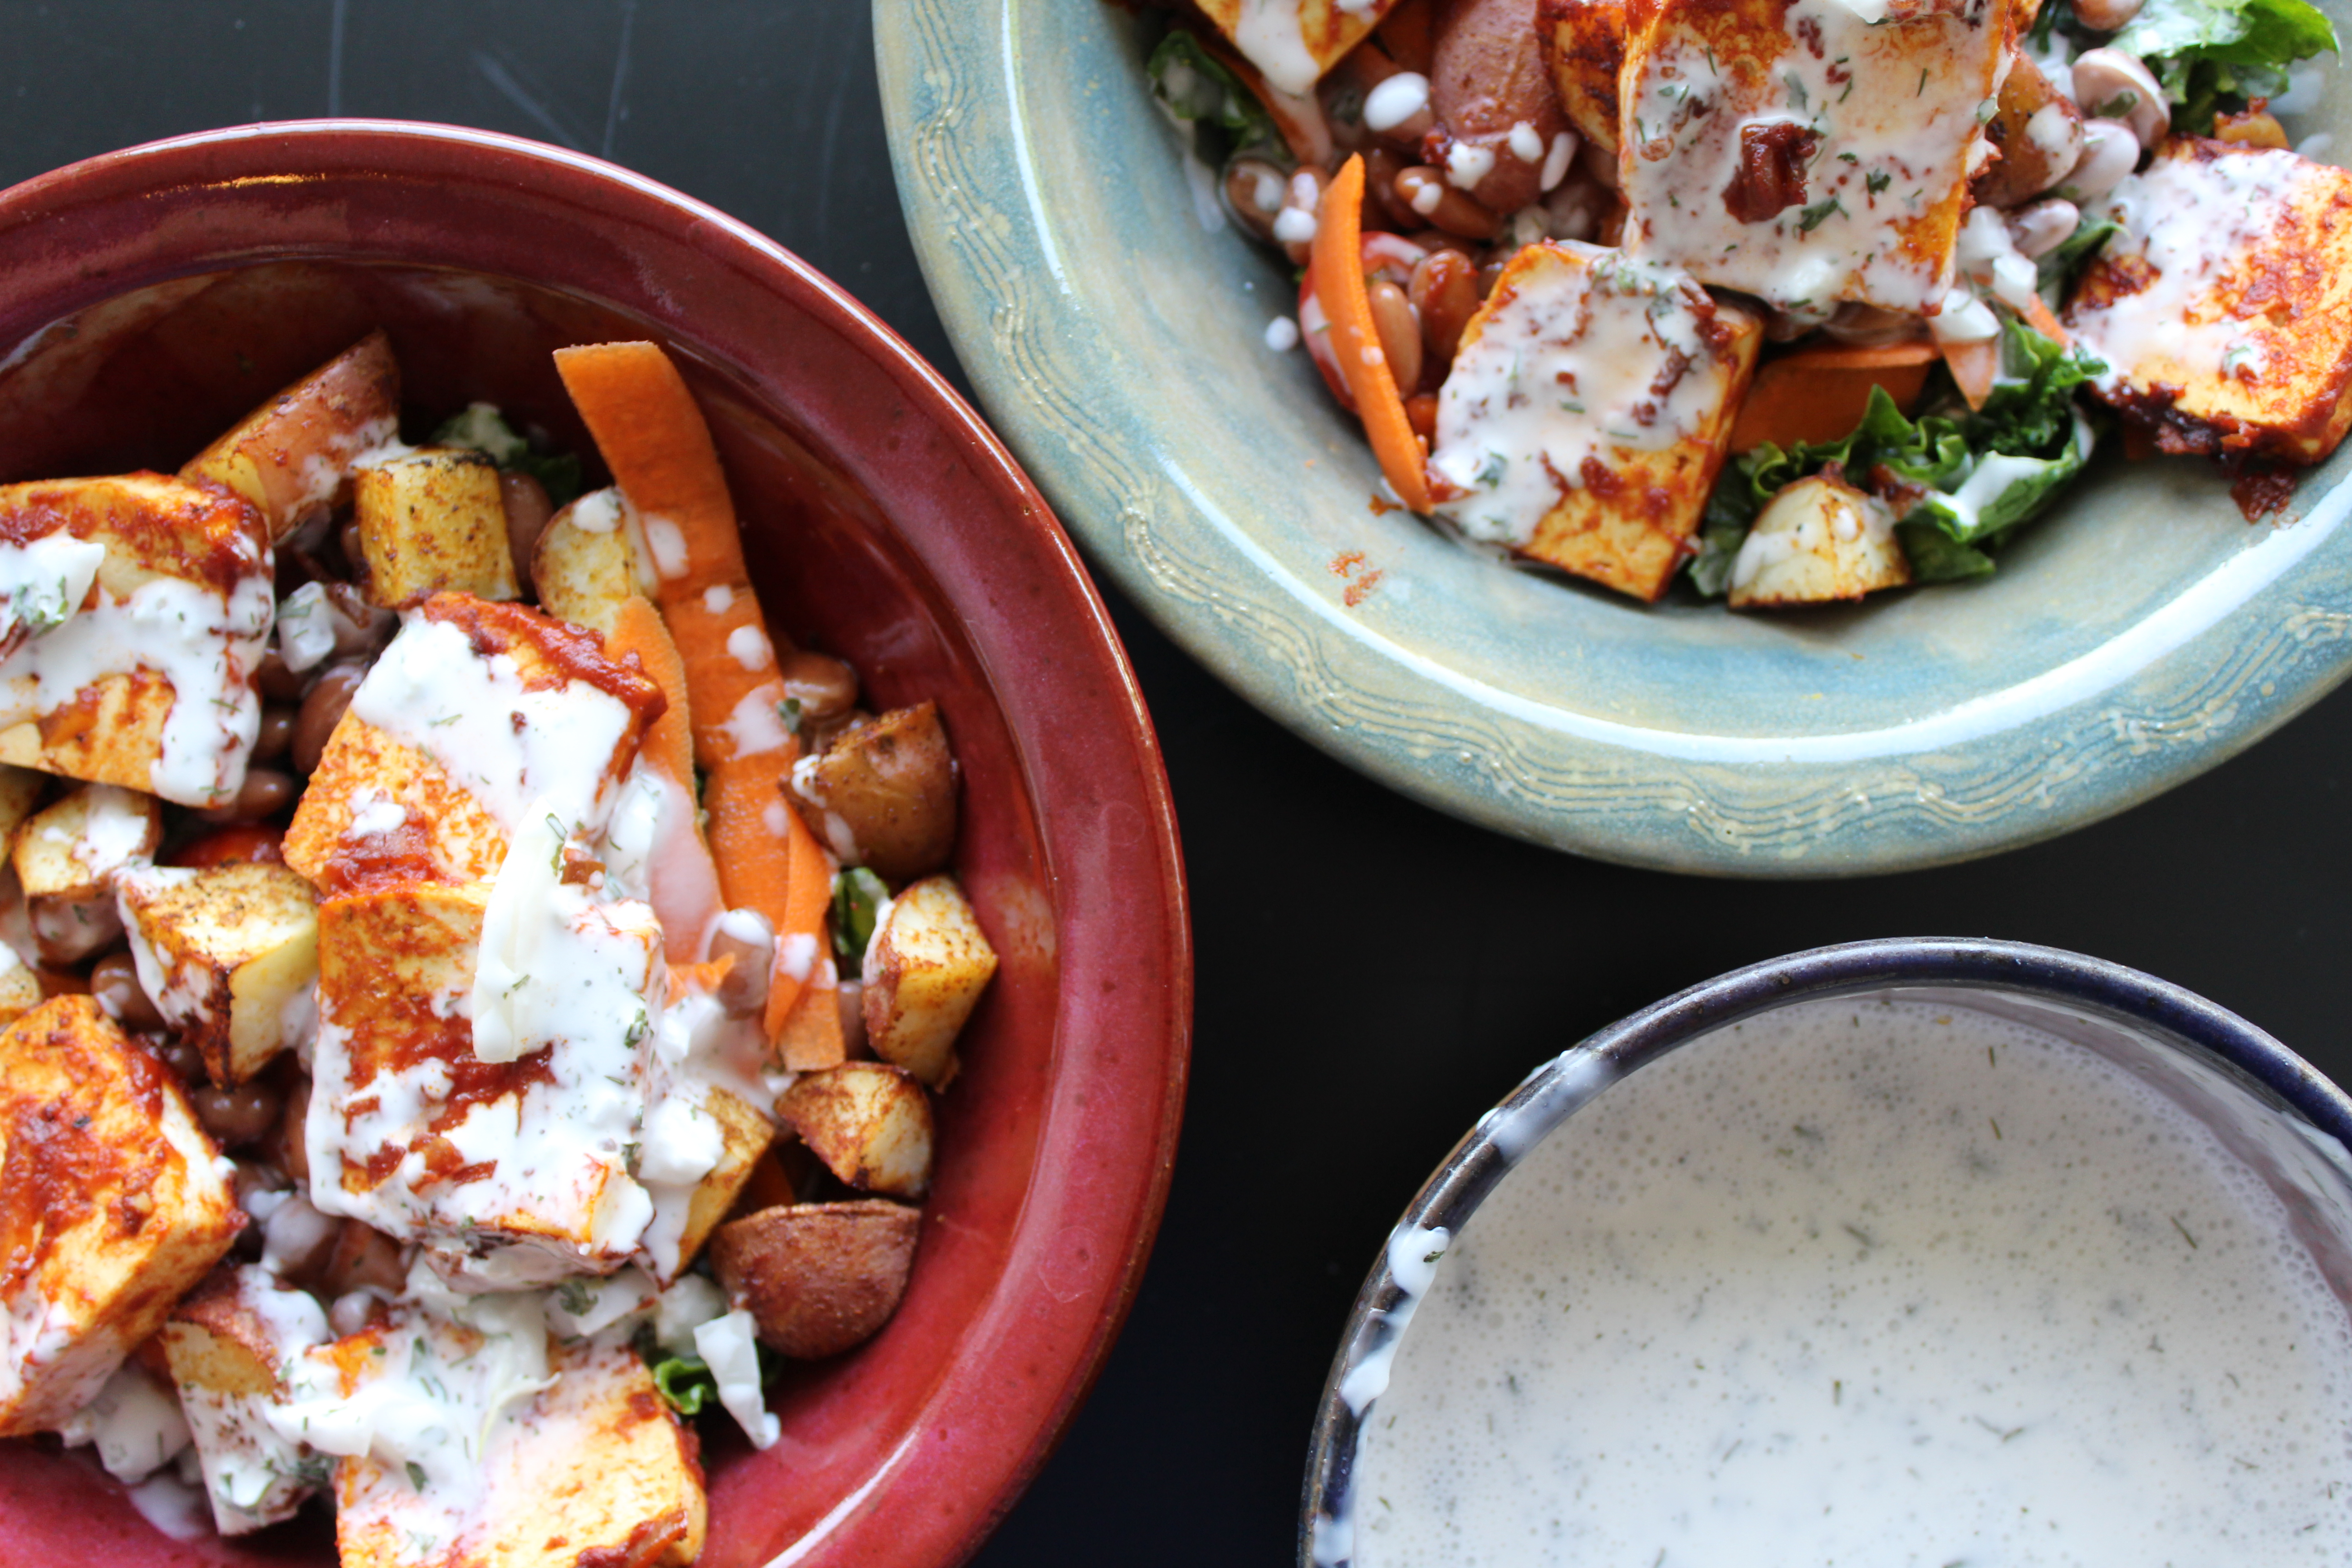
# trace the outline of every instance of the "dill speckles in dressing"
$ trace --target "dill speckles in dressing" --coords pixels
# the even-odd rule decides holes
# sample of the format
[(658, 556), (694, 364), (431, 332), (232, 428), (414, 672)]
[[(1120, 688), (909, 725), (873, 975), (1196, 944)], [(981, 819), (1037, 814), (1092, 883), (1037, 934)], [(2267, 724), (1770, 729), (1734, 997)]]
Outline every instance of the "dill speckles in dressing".
[(2175, 1103), (2084, 1047), (1964, 1010), (1874, 1001), (1795, 1005), (1698, 1040), (1641, 1068), (1559, 1125), (1464, 1223), (1401, 1339), (1385, 1390), (1369, 1411), (1350, 1488), (1357, 1568), (1465, 1563), (1617, 1568), (1801, 1563), (1827, 1568), (2138, 1568), (2340, 1563), (2352, 1559), (2352, 1324), (2269, 1186)]
[[(1653, 3), (1629, 8), (1619, 174), (1630, 209), (1625, 244), (1639, 256), (1684, 267), (1706, 283), (1746, 290), (1785, 309), (1823, 310), (1844, 300), (1931, 314), (1951, 287), (1953, 240), (1966, 192), (1970, 152), (1990, 112), (2003, 29), (1993, 0), (1945, 0), (1884, 20), (1885, 8), (1836, 0), (1792, 0), (1769, 28), (1770, 5), (1699, 8)], [(1738, 215), (1764, 151), (1777, 145), (1780, 193)]]
[[(1716, 304), (1685, 273), (1576, 241), (1529, 246), (1516, 257), (1461, 348), (1441, 395), (1430, 472), (1442, 499), (1438, 510), (1475, 540), (1521, 547), (1531, 542), (1549, 513), (1575, 490), (1617, 494), (1637, 466), (1691, 447), (1687, 466), (1701, 491), (1714, 471), (1716, 436), (1728, 416), (1730, 395), (1752, 355), (1753, 324), (1742, 311)], [(1656, 489), (1662, 475), (1645, 468), (1632, 482)]]

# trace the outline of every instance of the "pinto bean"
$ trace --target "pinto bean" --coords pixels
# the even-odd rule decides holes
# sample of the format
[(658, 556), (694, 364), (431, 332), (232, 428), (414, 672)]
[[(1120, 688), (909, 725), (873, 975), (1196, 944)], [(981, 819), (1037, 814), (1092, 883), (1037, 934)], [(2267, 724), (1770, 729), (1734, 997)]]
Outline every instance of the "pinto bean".
[(205, 809), (196, 814), (201, 820), (222, 824), (250, 822), (277, 816), (292, 807), (299, 789), (291, 775), (273, 768), (249, 767), (238, 793), (226, 805)]
[(98, 960), (89, 976), (91, 994), (108, 1015), (128, 1029), (137, 1031), (162, 1029), (165, 1021), (139, 980), (134, 960), (128, 952), (116, 952)]
[(1457, 352), (1463, 331), (1480, 303), (1475, 268), (1467, 257), (1455, 250), (1434, 250), (1413, 269), (1408, 296), (1418, 312), (1424, 342), (1431, 355), (1441, 364), (1450, 364)]
[(511, 471), (500, 473), (499, 483), (511, 556), (518, 583), (531, 583), (530, 568), (537, 542), (553, 513), (553, 506), (541, 481), (531, 475)]
[(329, 739), (342, 718), (366, 672), (362, 665), (348, 662), (331, 666), (305, 699), (298, 713), (290, 744), (292, 763), (297, 772), (306, 776), (317, 770)]
[(284, 1098), (274, 1085), (258, 1079), (231, 1088), (207, 1085), (188, 1090), (189, 1102), (199, 1122), (225, 1147), (251, 1143), (269, 1134), (278, 1125), (284, 1108)]
[(1402, 170), (1393, 180), (1396, 196), (1413, 212), (1444, 232), (1464, 238), (1480, 241), (1491, 240), (1501, 231), (1501, 220), (1467, 194), (1451, 185), (1440, 171), (1423, 164)]
[(1368, 286), (1368, 303), (1382, 354), (1396, 386), (1408, 395), (1419, 386), (1424, 353), (1421, 327), (1404, 289), (1383, 279)]

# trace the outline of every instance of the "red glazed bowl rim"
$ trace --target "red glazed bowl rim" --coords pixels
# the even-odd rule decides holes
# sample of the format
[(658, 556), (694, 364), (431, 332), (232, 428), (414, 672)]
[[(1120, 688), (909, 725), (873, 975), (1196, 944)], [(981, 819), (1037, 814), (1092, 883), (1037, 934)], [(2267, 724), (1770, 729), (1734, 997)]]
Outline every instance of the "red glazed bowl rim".
[[(937, 372), (842, 289), (751, 227), (677, 191), (603, 161), (506, 134), (422, 122), (337, 119), (267, 123), (198, 132), (90, 158), (0, 192), (0, 231), (9, 235), (0, 352), (97, 301), (173, 278), (279, 260), (357, 261), (450, 268), (568, 290), (635, 313), (712, 362), (865, 486), (920, 561), (926, 534), (995, 515), (1028, 538), (1014, 561), (1048, 563), (1045, 579), (1008, 566), (998, 582), (960, 552), (960, 577), (933, 576), (950, 608), (994, 610), (962, 625), (1016, 744), (1055, 895), (1058, 967), (1054, 1066), (1029, 1184), (994, 1288), (961, 1338), (992, 1352), (951, 1364), (866, 1480), (778, 1559), (782, 1563), (948, 1564), (968, 1556), (1018, 1497), (1083, 1399), (1129, 1307), (1166, 1201), (1190, 1059), (1192, 958), (1181, 847), (1156, 735), (1115, 628), (1058, 521), (997, 438)], [(523, 221), (498, 233), (436, 229), (429, 213), (351, 235), (284, 217), (287, 185), (330, 211), (337, 191), (394, 176), (552, 201), (767, 295), (851, 344), (964, 458), (914, 531), (891, 505), (890, 467), (852, 429), (782, 390), (797, 380), (779, 346), (751, 331), (719, 339), (697, 330), (693, 289), (671, 291), (617, 245), (609, 253), (553, 255)], [(1073, 1049), (1071, 1017), (1083, 996), (1088, 1033), (1112, 1048)], [(1084, 921), (1072, 914), (1073, 884), (1108, 890), (1087, 899)], [(1016, 656), (1042, 627), (1052, 657)], [(1169, 977), (1159, 990), (1125, 981), (1153, 973)], [(1004, 1375), (1000, 1363), (1018, 1354), (1028, 1375)]]

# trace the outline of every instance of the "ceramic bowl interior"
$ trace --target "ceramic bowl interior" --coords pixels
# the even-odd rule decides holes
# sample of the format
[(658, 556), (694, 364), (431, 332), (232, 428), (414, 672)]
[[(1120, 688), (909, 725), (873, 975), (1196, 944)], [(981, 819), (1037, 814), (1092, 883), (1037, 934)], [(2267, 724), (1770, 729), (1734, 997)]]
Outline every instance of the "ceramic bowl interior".
[[(798, 263), (723, 216), (620, 171), (516, 141), (428, 128), (345, 122), (227, 132), (112, 156), (0, 195), (10, 280), (0, 325), (0, 480), (176, 466), (268, 393), (382, 326), (404, 370), (404, 430), (413, 439), (472, 399), (493, 401), (595, 463), (549, 358), (563, 343), (651, 337), (674, 353), (707, 412), (742, 517), (753, 575), (772, 626), (856, 665), (877, 707), (937, 699), (963, 773), (958, 871), (1003, 963), (961, 1042), (964, 1073), (940, 1102), (936, 1174), (908, 1297), (878, 1337), (838, 1359), (795, 1367), (774, 1399), (783, 1440), (755, 1455), (730, 1427), (707, 1441), (710, 1568), (771, 1562), (941, 1564), (965, 1556), (1043, 1458), (1121, 1318), (1163, 1198), (1185, 1071), (1190, 974), (1181, 868), (1156, 746), (1114, 637), (1051, 516), (975, 418), (880, 325)], [(147, 1528), (115, 1483), (52, 1444), (0, 1444), (0, 1560), (214, 1563), (332, 1560), (323, 1521), (178, 1546)]]
[[(2152, 977), (2084, 956), (2017, 943), (1916, 939), (1846, 944), (1767, 962), (1704, 984), (1621, 1022), (1545, 1063), (1460, 1142), (1405, 1211), (1397, 1236), (1439, 1226), (1455, 1237), (1521, 1156), (1612, 1084), (1676, 1048), (1743, 1019), (1794, 1004), (1834, 997), (1882, 997), (1973, 1011), (2081, 1044), (2189, 1112), (2281, 1199), (2292, 1229), (2336, 1295), (2352, 1307), (2352, 1098), (2272, 1037), (2210, 1003)], [(1378, 1398), (1352, 1405), (1341, 1387), (1366, 1359), (1389, 1353), (1400, 1331), (1388, 1321), (1404, 1300), (1383, 1252), (1354, 1304), (1326, 1390), (1311, 1446), (1297, 1545), (1301, 1568), (1340, 1568), (1353, 1560), (1350, 1482), (1360, 1434), (1378, 1408)]]
[[(1831, 875), (1933, 865), (2049, 837), (2147, 797), (2245, 746), (2318, 697), (2347, 672), (2352, 573), (2345, 451), (2302, 482), (2293, 527), (2247, 526), (2211, 469), (2185, 458), (2126, 464), (2111, 449), (2057, 511), (2020, 532), (1992, 578), (1797, 614), (1731, 615), (1681, 590), (1654, 608), (1559, 576), (1503, 570), (1403, 512), (1371, 504), (1378, 472), (1357, 427), (1326, 393), (1304, 353), (1269, 353), (1262, 331), (1297, 304), (1291, 271), (1216, 213), (1211, 174), (1154, 103), (1142, 68), (1157, 17), (1097, 0), (919, 0), (875, 7), (886, 103), (903, 199), (934, 296), (985, 405), (1096, 560), (1177, 639), (1251, 701), (1353, 766), (1445, 811), (1561, 848), (1655, 868), (1746, 875)], [(2352, 95), (2340, 93), (2296, 126), (2352, 146)]]

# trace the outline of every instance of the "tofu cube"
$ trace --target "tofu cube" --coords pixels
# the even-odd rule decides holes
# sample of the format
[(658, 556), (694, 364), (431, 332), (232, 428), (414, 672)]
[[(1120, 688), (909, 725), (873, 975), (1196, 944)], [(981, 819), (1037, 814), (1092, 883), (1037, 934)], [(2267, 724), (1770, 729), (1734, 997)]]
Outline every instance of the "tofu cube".
[(1199, 9), (1229, 44), (1278, 92), (1295, 96), (1307, 94), (1325, 73), (1368, 35), (1397, 0), (1294, 0), (1288, 4), (1270, 5), (1262, 0), (1199, 0)]
[(1626, 0), (1538, 0), (1538, 36), (1542, 56), (1564, 113), (1584, 142), (1612, 154), (1618, 149), (1618, 86), (1625, 51)]
[(0, 592), (8, 606), (0, 618), (0, 763), (142, 790), (186, 805), (219, 805), (240, 786), (258, 721), (259, 702), (251, 684), (271, 624), (274, 598), (264, 523), (252, 506), (235, 495), (152, 473), (0, 486), (0, 538), (23, 542), (0, 545)]
[(332, 1479), (334, 1460), (300, 1442), (291, 1441), (272, 1426), (268, 1415), (294, 1395), (286, 1375), (308, 1352), (331, 1339), (325, 1313), (308, 1292), (281, 1286), (267, 1270), (251, 1265), (217, 1272), (177, 1308), (159, 1336), (199, 1460), (216, 1527), (224, 1536), (247, 1533), (288, 1518)]
[(1759, 514), (1734, 563), (1728, 601), (1733, 608), (1768, 607), (1858, 599), (1870, 592), (1909, 583), (1909, 563), (1895, 538), (1894, 511), (1875, 497), (1832, 478), (1816, 475), (1782, 488)]
[(329, 895), (362, 885), (424, 879), (457, 882), (496, 875), (514, 832), (534, 808), (593, 836), (629, 773), (645, 731), (665, 708), (659, 686), (606, 656), (597, 635), (521, 606), (446, 593), (417, 605), (362, 683), (301, 798), (285, 840), (286, 861)]
[(463, 592), (488, 601), (518, 598), (498, 468), (488, 454), (462, 447), (426, 447), (358, 467), (354, 475), (354, 511), (366, 572), (362, 588), (371, 604), (393, 609), (406, 608), (440, 591)]
[(400, 395), (399, 370), (385, 335), (378, 331), (318, 370), (278, 393), (182, 468), (182, 479), (222, 486), (259, 510), (274, 541), (281, 541), (306, 521), (335, 501), (361, 455), (397, 438)]
[(2160, 449), (2314, 465), (2331, 454), (2352, 426), (2352, 174), (2279, 150), (2187, 136), (2168, 140), (2146, 172), (2126, 177), (2097, 216), (2124, 225), (2081, 277), (2063, 317), (2082, 347), (2107, 363), (2094, 390), (2127, 418), (2153, 429)]
[(851, 1186), (896, 1197), (919, 1200), (927, 1189), (931, 1167), (934, 1135), (929, 1104), (921, 1085), (906, 1070), (883, 1063), (860, 1061), (801, 1075), (778, 1100), (779, 1117), (839, 1179)]
[(549, 1350), (553, 1385), (513, 1406), (490, 1425), (480, 1458), (466, 1467), (470, 1483), (444, 1488), (435, 1475), (422, 1490), (402, 1468), (364, 1455), (343, 1459), (337, 1479), (337, 1538), (341, 1568), (572, 1568), (583, 1562), (659, 1568), (691, 1563), (704, 1542), (708, 1507), (694, 1443), (661, 1398), (644, 1363), (627, 1345), (599, 1348), (592, 1342)]
[(620, 605), (644, 586), (619, 490), (610, 489), (584, 495), (555, 513), (534, 549), (531, 574), (541, 610), (557, 618), (609, 636)]
[(1642, 258), (1684, 267), (1704, 283), (1745, 290), (1787, 310), (1824, 310), (1846, 300), (1916, 313), (1933, 313), (1953, 284), (1955, 240), (1967, 201), (1971, 156), (1994, 99), (1994, 70), (2012, 29), (2007, 0), (1929, 0), (1888, 9), (1876, 20), (1843, 0), (1628, 0), (1620, 109), (1619, 176), (1629, 208), (1624, 244)]
[(1439, 400), (1437, 439), (1429, 462), (1439, 510), (1475, 540), (1495, 543), (1646, 601), (1660, 597), (1688, 554), (1726, 449), (1725, 437), (1754, 371), (1762, 329), (1754, 313), (1712, 299), (1685, 271), (1633, 260), (1613, 250), (1565, 240), (1528, 246), (1513, 258), (1465, 331)]
[[(446, 1275), (508, 1289), (620, 1267), (652, 1217), (651, 1199), (627, 1172), (627, 1147), (644, 1108), (652, 1028), (596, 1006), (580, 1033), (508, 1061), (484, 1061), (475, 1053), (472, 995), (493, 885), (479, 882), (457, 886), (418, 883), (327, 900), (319, 910), (320, 1025), (305, 1133), (313, 1202), (323, 1210), (358, 1219), (396, 1238), (425, 1243)], [(661, 933), (646, 905), (620, 903), (578, 914), (593, 930), (593, 959), (649, 990), (658, 967)], [(548, 970), (572, 980), (583, 972), (570, 952), (545, 952)]]
[(125, 868), (146, 861), (160, 845), (162, 831), (161, 805), (153, 796), (113, 785), (89, 784), (74, 790), (22, 822), (12, 842), (11, 860), (27, 899), (88, 900), (110, 892)]
[(956, 1074), (955, 1040), (996, 972), (996, 952), (954, 877), (928, 877), (899, 892), (866, 950), (865, 985), (859, 1003), (865, 1015), (866, 1044), (885, 1061), (906, 1069), (934, 1089), (945, 1089)]
[(160, 1329), (175, 1304), (225, 1254), (246, 1220), (229, 1188), (226, 1165), (195, 1121), (174, 1076), (124, 1035), (87, 994), (49, 1000), (0, 1031), (0, 1278), (7, 1281), (0, 1303), (0, 1436), (56, 1428), (99, 1392), (126, 1356)]
[(301, 1035), (310, 1018), (311, 991), (318, 975), (318, 925), (315, 894), (302, 876), (281, 864), (239, 863), (200, 868), (140, 867), (117, 879), (117, 900), (142, 985), (163, 1016), (201, 1052), (212, 1082), (229, 1086), (246, 1081)]

